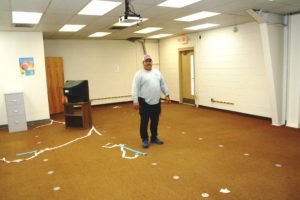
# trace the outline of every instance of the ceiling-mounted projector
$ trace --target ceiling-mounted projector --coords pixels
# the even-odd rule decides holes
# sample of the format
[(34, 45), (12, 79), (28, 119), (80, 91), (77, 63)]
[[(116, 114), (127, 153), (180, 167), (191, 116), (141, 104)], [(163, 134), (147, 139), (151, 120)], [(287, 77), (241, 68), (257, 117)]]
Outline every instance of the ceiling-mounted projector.
[(142, 19), (140, 15), (136, 13), (133, 6), (130, 1), (132, 0), (125, 0), (125, 12), (123, 16), (119, 17), (119, 22), (128, 23), (134, 23), (134, 22), (138, 23), (142, 21)]
[(134, 22), (141, 22), (142, 20), (142, 19), (139, 15), (137, 16), (138, 15), (134, 16), (128, 16), (124, 15), (126, 16), (122, 16), (119, 18), (119, 22), (133, 23)]

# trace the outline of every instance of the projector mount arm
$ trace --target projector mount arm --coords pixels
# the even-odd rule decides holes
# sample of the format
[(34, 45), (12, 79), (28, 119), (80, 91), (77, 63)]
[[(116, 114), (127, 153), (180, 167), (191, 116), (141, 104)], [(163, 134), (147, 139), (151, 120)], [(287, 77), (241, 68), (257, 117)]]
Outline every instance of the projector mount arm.
[(132, 0), (125, 0), (125, 16), (137, 17), (141, 17), (140, 15), (136, 13), (134, 8), (130, 1)]

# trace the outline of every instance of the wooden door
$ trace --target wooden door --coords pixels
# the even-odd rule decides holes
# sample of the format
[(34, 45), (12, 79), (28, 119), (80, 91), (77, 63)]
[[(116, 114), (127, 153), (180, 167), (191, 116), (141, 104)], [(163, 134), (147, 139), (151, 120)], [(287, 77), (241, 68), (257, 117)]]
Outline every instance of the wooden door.
[(48, 97), (50, 114), (54, 114), (64, 112), (64, 107), (62, 103), (63, 94), (64, 80), (63, 57), (47, 57), (45, 58), (46, 66), (46, 75), (47, 79)]
[(194, 68), (194, 54), (193, 50), (187, 50), (185, 51), (181, 51), (180, 54), (180, 62), (181, 60), (180, 66), (181, 70), (180, 68), (181, 82), (180, 80), (181, 86), (181, 98), (183, 103), (195, 104), (195, 96), (194, 92), (195, 88), (195, 80), (194, 73), (195, 75)]

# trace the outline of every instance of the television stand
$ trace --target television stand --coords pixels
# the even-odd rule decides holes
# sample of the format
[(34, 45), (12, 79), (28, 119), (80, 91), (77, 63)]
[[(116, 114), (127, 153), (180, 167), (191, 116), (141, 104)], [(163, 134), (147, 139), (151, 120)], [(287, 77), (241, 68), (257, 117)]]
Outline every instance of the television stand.
[(89, 102), (80, 102), (76, 103), (65, 103), (64, 106), (65, 126), (67, 128), (72, 127), (76, 127), (80, 128), (87, 129), (92, 127), (92, 120), (91, 107), (91, 103)]

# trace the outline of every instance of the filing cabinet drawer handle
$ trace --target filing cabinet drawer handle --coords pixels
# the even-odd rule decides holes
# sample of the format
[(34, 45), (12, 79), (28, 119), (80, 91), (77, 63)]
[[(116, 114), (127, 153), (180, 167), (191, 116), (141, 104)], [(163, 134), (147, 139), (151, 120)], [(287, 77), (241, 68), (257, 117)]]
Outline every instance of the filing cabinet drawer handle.
[(13, 102), (17, 102), (17, 100), (15, 99), (9, 101)]
[(14, 122), (17, 124), (20, 122), (17, 120)]
[(17, 110), (12, 111), (15, 113), (16, 113), (20, 112)]

